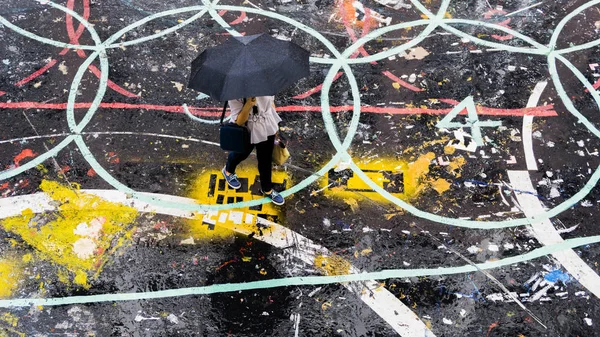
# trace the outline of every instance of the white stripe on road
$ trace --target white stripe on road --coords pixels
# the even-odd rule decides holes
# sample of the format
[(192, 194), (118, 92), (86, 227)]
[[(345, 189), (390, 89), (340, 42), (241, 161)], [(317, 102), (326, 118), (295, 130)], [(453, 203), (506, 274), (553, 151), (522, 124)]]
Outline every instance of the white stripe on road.
[[(538, 167), (533, 150), (532, 133), (533, 125), (533, 121), (534, 117), (530, 115), (525, 115), (523, 118), (523, 144), (527, 169), (531, 171), (537, 171)], [(547, 85), (547, 81), (543, 81), (538, 83), (535, 87), (531, 95), (527, 104), (527, 108), (530, 108), (538, 106), (538, 103), (542, 93)]]
[[(549, 219), (542, 219), (536, 220), (536, 216), (545, 212), (544, 208), (537, 196), (527, 193), (520, 193), (515, 191), (517, 200), (526, 216), (531, 220), (531, 224), (528, 228), (540, 243), (544, 245), (550, 245), (562, 242), (564, 241)], [(579, 283), (599, 298), (600, 298), (600, 276), (572, 250), (564, 250), (551, 254)], [(515, 190), (526, 191), (535, 191), (528, 171), (508, 171), (508, 175), (511, 185)]]
[[(263, 235), (255, 235), (253, 238), (282, 249), (309, 265), (313, 267), (316, 255), (332, 255), (326, 248), (315, 243), (311, 240), (285, 227), (250, 214), (234, 210), (226, 211), (212, 211), (204, 213), (203, 222), (217, 225), (221, 222), (227, 222), (227, 228), (241, 234), (248, 235), (254, 232), (243, 223), (258, 223), (266, 228), (262, 230)], [(398, 334), (404, 337), (422, 336), (431, 337), (436, 337), (419, 318), (415, 313), (375, 280), (370, 281), (345, 283), (341, 284), (356, 295), (395, 330)], [(0, 199), (0, 220), (6, 218), (20, 215), (25, 209), (31, 209), (34, 213), (38, 213), (55, 210), (51, 203), (52, 199), (43, 192), (29, 195)], [(124, 204), (135, 208), (141, 212), (154, 213), (192, 219), (201, 213), (194, 213), (177, 209), (152, 205), (137, 199), (127, 198), (126, 194), (116, 190), (81, 190), (81, 192), (96, 195), (110, 201)], [(148, 197), (159, 197), (165, 201), (180, 203), (197, 204), (196, 200), (177, 196), (142, 193)], [(357, 268), (352, 267), (349, 273), (361, 273)]]

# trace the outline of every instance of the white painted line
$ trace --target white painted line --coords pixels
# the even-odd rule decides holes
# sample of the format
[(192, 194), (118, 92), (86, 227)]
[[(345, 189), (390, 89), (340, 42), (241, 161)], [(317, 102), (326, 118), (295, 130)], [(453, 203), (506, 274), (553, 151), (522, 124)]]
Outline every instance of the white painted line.
[(533, 121), (534, 117), (530, 115), (525, 115), (523, 118), (523, 129), (522, 131), (523, 135), (522, 140), (523, 138), (523, 144), (527, 169), (531, 171), (537, 171), (538, 169), (537, 163), (535, 157), (533, 150), (532, 133), (533, 125)]
[(539, 100), (548, 83), (547, 81), (541, 81), (535, 86), (529, 99), (527, 105), (528, 108), (535, 107), (539, 104)]
[[(535, 220), (535, 216), (545, 212), (544, 207), (536, 196), (528, 193), (523, 193), (515, 192), (518, 201), (523, 211), (528, 218), (532, 219), (531, 224), (528, 228), (540, 243), (544, 245), (550, 245), (563, 242), (564, 241), (558, 232), (554, 227), (550, 220), (546, 219), (540, 220)], [(564, 250), (551, 254), (580, 284), (586, 288), (600, 299), (600, 276), (572, 250)], [(535, 191), (528, 171), (508, 171), (509, 180), (514, 189), (524, 191)]]
[[(436, 336), (425, 325), (414, 312), (413, 312), (396, 297), (383, 287), (377, 282), (372, 280), (363, 283), (359, 282), (346, 283), (341, 284), (346, 288), (355, 294), (384, 320), (401, 336)], [(272, 245), (276, 247), (284, 249), (293, 256), (309, 265), (314, 265), (315, 256), (319, 255), (323, 255), (327, 256), (331, 254), (326, 248), (315, 243), (311, 240), (285, 227), (270, 221), (265, 220), (261, 223), (269, 226), (267, 230), (263, 230), (263, 236), (254, 236), (254, 238)], [(234, 231), (248, 235), (247, 229), (234, 227)], [(360, 273), (360, 270), (352, 267), (350, 273)], [(218, 225), (215, 221), (213, 224)]]
[[(386, 289), (380, 286), (378, 282), (373, 280), (365, 282), (357, 282), (343, 283), (342, 285), (356, 295), (395, 330), (402, 337), (424, 336), (431, 337), (435, 336), (420, 319), (417, 315)], [(299, 234), (279, 224), (257, 217), (255, 222), (268, 227), (262, 230), (263, 235), (255, 235), (253, 238), (285, 250), (291, 255), (309, 265), (314, 265), (315, 256), (320, 255), (330, 256), (331, 254), (326, 248)], [(29, 195), (0, 199), (0, 220), (6, 218), (19, 215), (29, 207), (35, 214), (56, 209), (50, 204), (52, 200), (43, 192)], [(151, 205), (136, 199), (128, 198), (125, 193), (114, 190), (81, 190), (82, 193), (93, 194), (113, 202), (121, 203), (135, 208), (141, 212), (154, 213), (186, 218), (194, 218), (196, 214), (176, 209)], [(244, 212), (236, 211), (212, 211), (205, 213), (204, 222), (216, 225), (220, 222), (224, 222), (233, 215), (235, 223), (228, 223), (227, 228), (241, 234), (248, 235), (254, 232), (248, 227), (243, 225), (241, 221)], [(161, 197), (161, 200), (171, 201), (179, 203), (193, 204), (198, 203), (193, 199), (160, 194), (142, 193), (148, 197)], [(359, 269), (352, 267), (350, 273), (360, 273)], [(244, 213), (247, 221), (249, 213)]]
[[(527, 169), (531, 171), (537, 171), (538, 167), (533, 150), (532, 132), (533, 126), (533, 116), (525, 115), (523, 119), (523, 144), (525, 155)], [(547, 85), (547, 81), (543, 81), (538, 83), (535, 87), (531, 95), (527, 104), (527, 108), (535, 107), (537, 106), (542, 93)]]
[(538, 3), (537, 3), (526, 7), (513, 12), (505, 15), (507, 17), (509, 17), (513, 15), (521, 12), (538, 6), (544, 3), (543, 1)]
[(35, 213), (40, 213), (48, 211), (52, 211), (56, 208), (49, 204), (53, 200), (43, 193), (39, 193), (31, 195), (19, 196), (5, 198), (0, 198), (0, 219), (21, 215), (22, 210), (31, 209)]
[(296, 313), (294, 316), (295, 320), (295, 324), (294, 325), (295, 329), (295, 333), (294, 335), (295, 337), (299, 337), (299, 329), (300, 317), (300, 313)]

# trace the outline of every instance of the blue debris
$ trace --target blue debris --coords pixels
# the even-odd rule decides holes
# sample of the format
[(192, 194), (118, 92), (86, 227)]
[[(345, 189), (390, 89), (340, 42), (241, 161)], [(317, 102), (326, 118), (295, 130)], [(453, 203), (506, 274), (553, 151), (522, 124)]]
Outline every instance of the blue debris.
[(563, 283), (567, 283), (571, 278), (569, 274), (561, 271), (562, 270), (554, 270), (544, 276), (544, 279), (549, 282), (555, 283), (559, 281), (562, 281)]

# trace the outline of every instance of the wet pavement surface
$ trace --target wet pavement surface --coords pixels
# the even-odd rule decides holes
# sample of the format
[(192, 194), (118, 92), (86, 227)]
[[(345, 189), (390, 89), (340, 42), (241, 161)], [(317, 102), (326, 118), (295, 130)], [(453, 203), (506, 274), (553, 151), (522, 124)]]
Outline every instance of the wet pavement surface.
[[(600, 116), (600, 56), (600, 1), (438, 1), (379, 0), (369, 1), (179, 1), (77, 0), (50, 2), (4, 0), (0, 9), (0, 235), (0, 336), (599, 336), (600, 312), (599, 242)], [(239, 192), (228, 189), (220, 173), (227, 155), (217, 146), (220, 103), (186, 87), (191, 61), (205, 48), (217, 45), (232, 35), (265, 33), (294, 42), (311, 51), (311, 76), (277, 94), (276, 102), (293, 157), (274, 171), (274, 183), (286, 197), (286, 204), (278, 208), (260, 195), (254, 156), (237, 170), (243, 185)]]

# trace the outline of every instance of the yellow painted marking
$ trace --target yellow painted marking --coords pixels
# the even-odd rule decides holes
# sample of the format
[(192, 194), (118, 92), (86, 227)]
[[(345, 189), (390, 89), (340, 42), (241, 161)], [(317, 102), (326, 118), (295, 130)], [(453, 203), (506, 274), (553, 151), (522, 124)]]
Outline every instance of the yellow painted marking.
[[(279, 207), (269, 202), (260, 206), (249, 208), (243, 208), (217, 212), (213, 212), (207, 215), (198, 215), (197, 219), (187, 221), (188, 225), (188, 233), (184, 233), (187, 237), (191, 236), (196, 240), (210, 240), (224, 238), (233, 236), (236, 231), (249, 234), (256, 231), (256, 216), (261, 217), (271, 221), (281, 223), (284, 215)], [(236, 173), (242, 184), (242, 189), (234, 190), (228, 187), (220, 170), (210, 170), (202, 172), (194, 183), (189, 197), (197, 200), (198, 204), (225, 204), (263, 198), (258, 192), (260, 185), (258, 180), (258, 171), (255, 165), (244, 165), (237, 168)], [(281, 184), (288, 188), (293, 184), (286, 171), (273, 171), (272, 180), (274, 184)]]
[[(358, 167), (374, 182), (396, 197), (406, 201), (414, 198), (427, 189), (432, 189), (441, 194), (449, 190), (451, 183), (443, 179), (428, 176), (431, 165), (437, 165), (435, 160), (436, 156), (432, 151), (421, 155), (412, 161), (387, 158), (380, 158), (373, 160), (366, 160), (354, 159)], [(348, 169), (336, 173), (334, 169), (328, 172), (327, 179), (321, 179), (320, 188), (328, 195), (339, 197), (352, 207), (353, 212), (359, 206), (354, 204), (354, 200), (366, 198), (380, 202), (386, 202), (385, 198), (375, 192), (363, 181)], [(465, 157), (459, 156), (452, 159), (446, 169), (455, 176), (460, 176), (460, 169), (466, 162)], [(404, 153), (414, 152), (415, 148), (406, 148)]]
[(461, 177), (460, 169), (465, 165), (466, 161), (466, 159), (462, 156), (460, 156), (453, 159), (448, 166), (448, 171), (452, 173), (457, 177)]
[[(110, 202), (94, 195), (83, 193), (74, 189), (63, 186), (56, 182), (44, 180), (40, 188), (59, 204), (56, 212), (46, 214), (42, 217), (35, 217), (31, 210), (26, 210), (19, 216), (5, 219), (1, 224), (5, 230), (21, 236), (24, 241), (38, 251), (40, 257), (50, 260), (66, 269), (75, 276), (75, 283), (87, 287), (88, 272), (94, 277), (98, 274), (110, 253), (130, 239), (132, 232), (131, 225), (136, 218), (138, 213), (136, 209), (117, 203)], [(64, 280), (66, 275), (61, 274), (59, 279)]]
[(3, 313), (0, 317), (0, 337), (15, 337), (13, 336), (25, 337), (27, 334), (20, 332), (15, 329), (17, 327), (19, 320), (16, 316), (10, 313)]
[(444, 149), (444, 153), (448, 155), (451, 155), (455, 153), (456, 149), (455, 147), (451, 146), (445, 146)]
[(88, 288), (89, 287), (87, 283), (87, 273), (81, 270), (78, 270), (74, 279), (74, 283), (82, 286), (86, 288)]
[(352, 198), (348, 198), (344, 199), (344, 202), (349, 205), (352, 211), (355, 212), (358, 210), (358, 203), (356, 199)]
[(314, 263), (315, 267), (319, 270), (325, 275), (331, 276), (336, 275), (346, 275), (350, 273), (351, 266), (350, 262), (339, 256), (335, 255), (327, 256), (319, 255), (315, 257)]
[(0, 298), (9, 298), (18, 287), (21, 278), (22, 272), (22, 266), (18, 262), (9, 260), (0, 260)]
[(57, 272), (57, 276), (60, 282), (64, 284), (69, 285), (71, 284), (70, 276), (67, 270), (61, 269), (60, 268)]
[(430, 183), (431, 187), (435, 190), (440, 194), (442, 194), (449, 189), (451, 185), (452, 184), (447, 181), (442, 179), (439, 179), (435, 180)]
[(33, 258), (33, 255), (31, 254), (25, 254), (24, 256), (23, 254), (22, 261), (25, 263), (31, 262)]
[(12, 327), (17, 327), (18, 322), (18, 318), (12, 314), (10, 313), (4, 313), (0, 316), (0, 320), (5, 323)]

